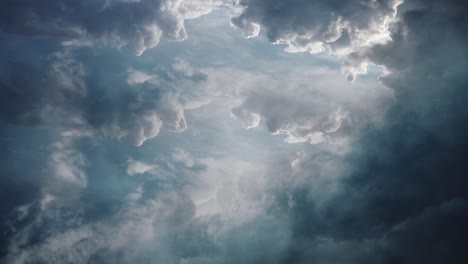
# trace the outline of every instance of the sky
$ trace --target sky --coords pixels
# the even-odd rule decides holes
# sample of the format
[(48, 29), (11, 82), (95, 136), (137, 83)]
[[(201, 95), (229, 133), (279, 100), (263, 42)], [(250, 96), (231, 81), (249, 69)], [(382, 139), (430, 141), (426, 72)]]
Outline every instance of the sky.
[(48, 0), (2, 0), (0, 10), (0, 264), (53, 263), (276, 264), (440, 264), (464, 264), (468, 262), (468, 136), (468, 74), (468, 36), (466, 32), (468, 4), (458, 0)]

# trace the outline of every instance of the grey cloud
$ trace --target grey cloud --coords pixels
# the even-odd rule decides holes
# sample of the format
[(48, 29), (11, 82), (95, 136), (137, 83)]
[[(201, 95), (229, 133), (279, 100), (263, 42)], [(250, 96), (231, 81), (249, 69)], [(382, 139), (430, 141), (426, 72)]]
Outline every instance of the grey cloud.
[[(57, 208), (53, 203), (35, 219), (24, 232), (18, 232), (9, 249), (10, 254), (3, 259), (7, 263), (96, 263), (127, 263), (131, 262), (148, 263), (156, 260), (167, 263), (173, 263), (182, 258), (196, 258), (199, 253), (206, 254), (217, 246), (208, 240), (207, 226), (194, 220), (194, 205), (186, 195), (166, 190), (153, 198), (143, 202), (128, 200), (116, 215), (88, 224), (81, 224), (81, 215), (70, 212), (61, 218), (56, 218), (53, 213)], [(33, 236), (35, 232), (45, 233), (45, 231), (51, 234), (35, 241)], [(59, 227), (65, 223), (70, 227), (65, 230), (61, 231)]]
[(58, 39), (65, 45), (87, 45), (91, 42), (97, 42), (114, 47), (121, 47), (126, 46), (137, 55), (141, 55), (145, 50), (155, 47), (159, 42), (162, 35), (169, 40), (180, 41), (186, 39), (187, 35), (184, 25), (185, 18), (194, 18), (210, 12), (215, 3), (210, 0), (202, 5), (194, 1), (150, 0), (132, 1), (110, 0), (87, 0), (83, 1), (61, 0), (53, 0), (46, 3), (27, 0), (9, 0), (1, 2), (0, 27), (1, 31), (29, 35), (45, 36)]
[[(352, 84), (341, 78), (339, 73), (328, 68), (306, 69), (291, 70), (296, 74), (282, 73), (282, 78), (274, 81), (267, 80), (276, 74), (265, 74), (264, 79), (257, 75), (251, 79), (257, 79), (248, 89), (240, 91), (240, 95), (243, 100), (241, 104), (233, 108), (231, 112), (234, 117), (240, 120), (245, 127), (250, 128), (258, 126), (263, 119), (269, 132), (275, 134), (286, 135), (285, 141), (290, 143), (307, 142), (313, 144), (326, 143), (337, 144), (352, 134), (360, 127), (377, 121), (391, 104), (392, 92), (381, 85), (365, 81), (358, 84)], [(369, 113), (368, 109), (373, 109), (373, 113)]]
[[(462, 199), (453, 199), (434, 206), (425, 208), (421, 214), (403, 223), (388, 234), (388, 242), (383, 247), (385, 256), (392, 261), (403, 263), (413, 263), (417, 262), (434, 263), (444, 262), (457, 263), (463, 263), (466, 259), (466, 252), (465, 254), (467, 229), (464, 224), (468, 216), (468, 212), (467, 201)], [(431, 249), (430, 258), (426, 256), (428, 247)]]
[[(236, 1), (236, 5), (244, 10), (239, 15), (231, 20), (234, 25), (244, 30), (246, 36), (250, 37), (257, 36), (260, 27), (264, 29), (270, 42), (277, 44), (287, 44), (286, 51), (293, 52), (330, 53), (345, 57), (349, 54), (364, 49), (377, 43), (383, 43), (389, 40), (388, 36), (389, 32), (388, 28), (395, 16), (397, 7), (402, 1), (398, 0), (334, 1), (305, 1), (301, 0), (287, 1), (242, 0)], [(350, 80), (354, 80), (356, 74), (365, 73), (365, 69), (359, 69), (343, 67)]]
[[(2, 257), (6, 255), (15, 235), (29, 233), (28, 225), (52, 203), (65, 210), (80, 210), (81, 206), (80, 200), (82, 191), (87, 187), (88, 179), (86, 171), (87, 159), (70, 138), (56, 139), (38, 128), (34, 136), (29, 135), (31, 131), (25, 132), (29, 129), (2, 124), (0, 128), (2, 132), (2, 157), (3, 162), (0, 170), (2, 191), (4, 202), (0, 204), (1, 215), (0, 222), (0, 227), (2, 231)], [(30, 232), (32, 241), (41, 236), (40, 232)]]
[[(466, 91), (467, 78), (463, 71), (467, 66), (468, 40), (463, 28), (466, 23), (467, 8), (462, 1), (409, 1), (401, 7), (400, 21), (392, 27), (392, 41), (386, 44), (376, 45), (359, 55), (374, 63), (385, 66), (390, 72), (381, 78), (382, 82), (395, 91), (395, 103), (387, 112), (383, 123), (365, 126), (354, 140), (349, 152), (338, 165), (344, 171), (339, 171), (338, 192), (324, 203), (316, 199), (317, 188), (289, 186), (283, 182), (284, 190), (277, 195), (282, 213), (288, 211), (291, 218), (292, 242), (283, 263), (309, 263), (318, 256), (323, 256), (319, 261), (334, 263), (437, 263), (441, 262), (466, 263), (466, 235), (466, 227), (462, 222), (467, 220), (466, 200), (468, 195), (466, 176), (466, 122), (468, 114), (464, 105), (468, 95)], [(312, 164), (316, 157), (304, 157), (302, 164)], [(292, 209), (287, 205), (291, 191), (295, 204)], [(307, 166), (302, 173), (315, 170)], [(334, 252), (328, 255), (322, 255), (323, 252)]]
[[(270, 200), (265, 211), (248, 221), (224, 226), (219, 218), (196, 218), (196, 205), (182, 192), (148, 198), (144, 194), (152, 188), (140, 187), (114, 216), (92, 223), (73, 222), (66, 213), (57, 219), (53, 210), (43, 216), (46, 221), (34, 222), (28, 232), (18, 233), (20, 244), (12, 244), (7, 263), (22, 257), (30, 261), (117, 263), (149, 263), (155, 260), (166, 263), (354, 263), (466, 263), (466, 229), (468, 192), (466, 174), (468, 167), (466, 160), (468, 145), (466, 137), (468, 113), (465, 106), (468, 98), (466, 73), (468, 40), (465, 33), (467, 10), (463, 0), (409, 2), (400, 7), (399, 22), (392, 27), (392, 41), (363, 50), (355, 54), (357, 63), (364, 59), (386, 67), (390, 72), (380, 80), (395, 91), (395, 101), (387, 111), (382, 122), (366, 122), (353, 137), (349, 151), (344, 153), (324, 152), (317, 146), (308, 146), (292, 160), (273, 161), (269, 171), (241, 171), (241, 177), (259, 179), (258, 175), (266, 175), (269, 180), (265, 192)], [(260, 115), (273, 131), (317, 117), (318, 128), (325, 130), (322, 116), (341, 108), (356, 114), (365, 112), (362, 96), (346, 102), (347, 93), (329, 92), (338, 100), (329, 103), (321, 93), (311, 94), (311, 98), (295, 95), (287, 96), (275, 86), (273, 90), (245, 89), (240, 107), (234, 109), (233, 114), (249, 126), (255, 125), (254, 113)], [(105, 131), (112, 123), (127, 129), (125, 112), (133, 112), (145, 116), (148, 109), (159, 109), (159, 105), (144, 100), (148, 98), (164, 98), (152, 89), (158, 79), (147, 73), (129, 79), (132, 84), (144, 91), (141, 97), (131, 92), (120, 94), (121, 90), (93, 103), (82, 117), (92, 126)], [(1, 109), (14, 114), (1, 117), (6, 123), (41, 124), (41, 116), (26, 113), (8, 103)], [(59, 102), (70, 91), (76, 97), (83, 97), (80, 80), (60, 77), (60, 93), (46, 91)], [(8, 175), (15, 171), (8, 166), (12, 148), (2, 149), (2, 173)], [(179, 167), (190, 168), (193, 161), (183, 153), (175, 153), (173, 158), (180, 163)], [(37, 105), (34, 99), (18, 94), (13, 100), (18, 106)], [(12, 195), (11, 199), (18, 205), (29, 199)], [(81, 73), (79, 65), (71, 63), (73, 72)], [(95, 91), (86, 83), (86, 96)], [(101, 105), (111, 113), (96, 111)], [(331, 122), (327, 130), (331, 131), (337, 128)], [(21, 84), (24, 78), (17, 77), (15, 83)], [(309, 98), (319, 109), (308, 105)], [(7, 182), (14, 182), (14, 176), (9, 176)], [(70, 108), (73, 113), (75, 103), (69, 103)], [(8, 141), (1, 141), (2, 146), (9, 146)], [(146, 170), (134, 167), (133, 172)], [(248, 180), (246, 186), (251, 187), (253, 182)], [(12, 89), (6, 95), (18, 92)], [(282, 108), (272, 107), (273, 102)], [(65, 66), (57, 66), (60, 72)], [(11, 85), (2, 87), (25, 87)], [(128, 73), (121, 80), (127, 80)]]
[[(185, 105), (195, 100), (195, 92), (193, 95), (177, 92), (177, 87), (173, 90), (164, 88), (167, 86), (171, 88), (176, 86), (168, 81), (152, 82), (155, 78), (160, 78), (157, 73), (142, 73), (150, 79), (126, 81), (127, 76), (134, 77), (135, 70), (128, 72), (122, 68), (114, 72), (105, 68), (97, 68), (96, 61), (81, 61), (77, 58), (80, 51), (65, 49), (60, 51), (50, 54), (35, 53), (34, 56), (43, 56), (36, 61), (28, 61), (21, 54), (6, 60), (0, 67), (2, 68), (0, 84), (3, 103), (1, 107), (2, 111), (0, 115), (3, 121), (12, 124), (34, 126), (42, 126), (55, 128), (67, 135), (87, 135), (96, 133), (116, 138), (127, 138), (139, 147), (146, 140), (157, 136), (161, 128), (176, 132), (185, 130), (187, 126), (184, 115)], [(194, 85), (198, 82), (203, 81), (204, 76), (197, 73), (187, 77), (184, 72), (174, 70), (168, 78), (176, 78), (180, 80), (179, 85)], [(112, 81), (103, 81), (104, 76), (113, 76)], [(98, 77), (95, 72), (101, 72)], [(27, 80), (22, 76), (28, 75)]]
[[(51, 152), (48, 164), (42, 180), (45, 184), (41, 184), (42, 199), (43, 199), (42, 203), (47, 203), (53, 200), (58, 199), (61, 204), (73, 207), (79, 200), (81, 190), (87, 186), (87, 176), (85, 172), (85, 168), (87, 161), (83, 153), (75, 149), (72, 139), (65, 137), (51, 144)], [(46, 206), (44, 204), (40, 206), (42, 207)]]

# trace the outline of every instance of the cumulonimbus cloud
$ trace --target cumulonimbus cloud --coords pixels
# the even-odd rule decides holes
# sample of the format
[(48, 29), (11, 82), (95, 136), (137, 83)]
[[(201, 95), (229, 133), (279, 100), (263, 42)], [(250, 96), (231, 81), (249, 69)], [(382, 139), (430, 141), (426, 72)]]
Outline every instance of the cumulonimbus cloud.
[[(339, 194), (331, 201), (321, 205), (313, 197), (317, 190), (313, 188), (295, 188), (293, 194), (295, 205), (292, 209), (285, 207), (291, 217), (294, 243), (286, 250), (284, 263), (309, 263), (314, 261), (326, 263), (436, 263), (442, 260), (460, 264), (465, 262), (466, 254), (463, 247), (467, 242), (459, 234), (467, 231), (459, 219), (467, 219), (467, 202), (468, 196), (466, 175), (466, 137), (468, 113), (465, 106), (468, 94), (465, 88), (468, 81), (463, 69), (467, 68), (468, 40), (464, 32), (468, 10), (465, 1), (409, 1), (399, 7), (399, 11), (388, 32), (389, 40), (363, 47), (348, 54), (345, 66), (358, 67), (364, 61), (383, 66), (389, 71), (380, 78), (381, 82), (395, 91), (395, 103), (387, 112), (383, 124), (366, 126), (355, 139), (350, 152), (344, 160), (347, 164), (342, 165), (346, 170), (341, 172), (346, 179), (339, 181)], [(392, 1), (284, 1), (240, 1), (246, 10), (233, 22), (240, 27), (254, 22), (267, 31), (267, 35), (273, 42), (293, 36), (293, 41), (313, 30), (323, 42), (324, 32), (331, 23), (331, 12), (319, 12), (331, 10), (353, 25), (366, 25), (374, 16), (382, 17), (378, 9), (368, 14), (361, 12), (362, 4), (381, 6)], [(283, 204), (287, 204), (290, 189), (285, 186), (285, 192), (277, 195)], [(310, 20), (306, 14), (316, 14)], [(300, 168), (300, 160), (293, 165)], [(359, 24), (360, 18), (368, 22)], [(313, 174), (313, 170), (301, 172)], [(316, 6), (316, 11), (307, 9)], [(347, 7), (342, 10), (334, 7)]]
[[(415, 1), (402, 5), (394, 24), (388, 28), (390, 38), (384, 43), (374, 43), (348, 55), (346, 62), (352, 67), (366, 61), (385, 66), (389, 71), (380, 81), (395, 91), (395, 103), (386, 112), (384, 121), (378, 124), (366, 124), (354, 138), (349, 152), (344, 155), (322, 152), (316, 145), (305, 150), (312, 153), (300, 153), (292, 160), (274, 163), (269, 170), (258, 170), (259, 164), (251, 164), (252, 170), (233, 170), (240, 167), (228, 159), (223, 166), (217, 159), (205, 164), (215, 169), (205, 176), (210, 181), (219, 182), (218, 174), (238, 173), (246, 181), (238, 185), (226, 180), (226, 188), (219, 189), (220, 204), (238, 217), (239, 211), (230, 192), (234, 189), (253, 190), (255, 195), (247, 196), (246, 202), (268, 200), (267, 207), (247, 222), (219, 228), (222, 220), (216, 217), (204, 222), (196, 217), (196, 204), (181, 193), (171, 193), (167, 196), (149, 197), (148, 192), (161, 191), (150, 186), (138, 187), (135, 193), (131, 193), (116, 215), (84, 225), (79, 221), (70, 221), (66, 231), (42, 224), (54, 223), (60, 227), (74, 218), (54, 218), (55, 214), (41, 222), (32, 222), (37, 226), (15, 236), (7, 260), (63, 262), (94, 261), (104, 263), (154, 261), (155, 255), (164, 263), (345, 263), (441, 263), (466, 264), (466, 222), (468, 209), (467, 170), (467, 94), (468, 39), (465, 33), (468, 11), (464, 1)], [(123, 131), (129, 136), (144, 129), (146, 123), (132, 124), (127, 114), (145, 117), (153, 111), (163, 122), (160, 94), (151, 89), (158, 81), (153, 72), (125, 71), (124, 84), (140, 90), (127, 96), (118, 93), (110, 100), (94, 100), (67, 104), (71, 109), (56, 103), (71, 117), (85, 117), (85, 123), (106, 131)], [(343, 21), (361, 17), (365, 24), (374, 15), (362, 13), (362, 3), (369, 5), (370, 10), (390, 1), (241, 1), (245, 8), (245, 15), (264, 18), (247, 30), (254, 32), (271, 24), (265, 23), (287, 13), (284, 27), (293, 34), (302, 34), (303, 24), (308, 22), (302, 15), (316, 12), (311, 3), (339, 12)], [(231, 113), (249, 127), (259, 124), (255, 114), (270, 124), (271, 131), (306, 137), (294, 128), (286, 131), (287, 125), (310, 121), (312, 115), (293, 115), (313, 110), (306, 102), (290, 99), (279, 106), (288, 110), (274, 109), (273, 102), (284, 100), (284, 94), (262, 93), (253, 89), (246, 92), (244, 100)], [(59, 93), (45, 88), (49, 96), (39, 102), (59, 102), (63, 98), (70, 99), (68, 94), (83, 97), (93, 91), (82, 78), (68, 78), (69, 72), (76, 77), (86, 74), (78, 64), (70, 60), (68, 64), (54, 66), (54, 82), (60, 85)], [(23, 108), (7, 102), (2, 107), (2, 119), (6, 122), (25, 120), (37, 122), (41, 120), (69, 122), (70, 120), (45, 115), (37, 117), (34, 113), (19, 111), (28, 105), (37, 105), (34, 99), (12, 89), (4, 94), (23, 100), (11, 100)], [(80, 175), (82, 164), (75, 151), (58, 148), (54, 165), (64, 164), (75, 168), (72, 179)], [(317, 116), (319, 126), (309, 125), (309, 131), (322, 130), (334, 131), (340, 122), (331, 122), (326, 128), (318, 117), (335, 112), (335, 106), (324, 104)], [(176, 153), (173, 158), (177, 168), (187, 169), (196, 163), (185, 153)], [(135, 179), (150, 167), (140, 165), (125, 171)], [(169, 111), (170, 128), (182, 127), (178, 113)], [(267, 190), (258, 191), (251, 179), (267, 178)], [(84, 106), (88, 115), (73, 115), (75, 107)], [(18, 153), (0, 149), (8, 161)], [(191, 76), (191, 71), (178, 62), (176, 68)], [(327, 29), (331, 21), (326, 14), (325, 23), (317, 22)], [(38, 242), (33, 231), (46, 235)], [(3, 175), (11, 174), (2, 160)], [(14, 83), (23, 84), (24, 78), (16, 78)], [(1, 146), (8, 146), (8, 141), (0, 141)], [(113, 123), (117, 130), (107, 130)], [(147, 138), (136, 136), (135, 141)]]

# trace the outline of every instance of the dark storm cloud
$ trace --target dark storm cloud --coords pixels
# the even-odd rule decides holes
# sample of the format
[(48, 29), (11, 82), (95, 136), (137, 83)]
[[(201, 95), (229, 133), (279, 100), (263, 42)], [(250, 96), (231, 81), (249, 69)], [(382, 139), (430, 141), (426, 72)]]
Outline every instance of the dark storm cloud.
[(190, 2), (186, 5), (185, 1), (151, 0), (134, 1), (130, 0), (86, 0), (82, 1), (64, 0), (56, 0), (44, 2), (25, 0), (7, 0), (1, 2), (0, 25), (0, 30), (10, 33), (53, 37), (69, 45), (74, 44), (87, 45), (93, 42), (99, 42), (109, 46), (116, 47), (128, 46), (135, 54), (140, 55), (147, 49), (152, 48), (158, 44), (162, 35), (167, 39), (177, 41), (186, 39), (187, 35), (184, 25), (184, 21), (186, 14), (192, 18), (204, 14), (207, 10), (195, 10), (191, 12), (188, 8), (197, 6), (190, 6)]
[[(435, 1), (409, 1), (400, 7), (399, 21), (390, 27), (392, 41), (358, 50), (347, 57), (348, 66), (358, 66), (366, 60), (386, 67), (390, 72), (380, 80), (395, 91), (395, 104), (387, 111), (384, 122), (377, 125), (369, 124), (353, 142), (351, 151), (344, 156), (321, 152), (300, 156), (297, 160), (273, 164), (267, 179), (272, 183), (265, 197), (275, 197), (264, 214), (248, 221), (223, 226), (220, 219), (197, 218), (194, 202), (182, 192), (163, 192), (149, 198), (137, 191), (129, 197), (116, 214), (95, 222), (82, 224), (67, 213), (63, 218), (56, 218), (54, 205), (32, 221), (33, 232), (21, 232), (10, 246), (5, 262), (108, 263), (150, 263), (156, 260), (163, 263), (269, 263), (288, 264), (317, 263), (324, 264), (467, 263), (468, 180), (467, 99), (468, 38), (466, 32), (468, 9), (462, 0)], [(138, 144), (148, 127), (145, 122), (154, 110), (157, 118), (171, 112), (169, 120), (181, 121), (176, 111), (159, 110), (164, 101), (162, 91), (152, 89), (156, 80), (148, 74), (136, 74), (115, 89), (98, 89), (100, 82), (108, 83), (87, 70), (94, 69), (90, 64), (60, 53), (43, 52), (45, 64), (27, 63), (26, 58), (1, 65), (2, 121), (9, 124), (64, 127), (79, 131), (83, 125), (117, 137), (123, 131)], [(334, 20), (328, 14), (332, 12), (360, 28), (367, 28), (369, 19), (392, 12), (388, 1), (284, 1), (240, 1), (247, 8), (233, 23), (250, 31), (249, 23), (256, 23), (265, 28), (272, 42), (289, 35), (317, 31), (320, 39)], [(273, 109), (253, 101), (232, 112), (251, 125), (249, 112), (266, 112)], [(12, 204), (2, 204), (2, 213), (39, 196), (32, 192), (30, 197), (12, 197)], [(12, 148), (3, 140), (1, 154), (10, 157), (5, 163), (18, 158), (8, 153)], [(73, 161), (76, 153), (72, 151), (57, 161)], [(17, 172), (6, 164), (0, 173)], [(139, 88), (139, 94), (128, 88), (132, 84)], [(10, 186), (14, 179), (13, 174), (6, 181)], [(31, 189), (24, 187), (17, 192), (26, 192)], [(137, 124), (131, 123), (137, 117)]]
[[(400, 21), (392, 27), (392, 41), (386, 44), (376, 45), (357, 55), (358, 60), (366, 59), (388, 68), (391, 73), (381, 78), (382, 82), (396, 92), (396, 102), (386, 115), (385, 123), (381, 126), (367, 126), (353, 145), (351, 153), (344, 161), (349, 173), (340, 183), (341, 193), (323, 205), (312, 198), (314, 189), (305, 188), (294, 191), (295, 205), (292, 209), (285, 207), (290, 213), (293, 240), (283, 263), (308, 263), (315, 261), (322, 263), (463, 263), (467, 261), (466, 243), (468, 212), (467, 201), (468, 197), (467, 162), (468, 152), (467, 127), (468, 111), (465, 105), (468, 98), (466, 69), (468, 65), (468, 41), (464, 28), (467, 22), (468, 8), (462, 1), (435, 1), (409, 2), (401, 6)], [(279, 201), (287, 201), (287, 195), (279, 196)], [(283, 14), (278, 10), (277, 17)], [(254, 3), (252, 9), (258, 8)]]

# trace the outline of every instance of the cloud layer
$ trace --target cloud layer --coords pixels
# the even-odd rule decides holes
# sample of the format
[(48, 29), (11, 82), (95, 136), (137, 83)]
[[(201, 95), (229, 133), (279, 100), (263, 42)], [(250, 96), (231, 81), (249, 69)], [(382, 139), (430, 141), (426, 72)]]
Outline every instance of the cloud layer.
[[(53, 1), (46, 8), (33, 1), (7, 1), (0, 17), (0, 99), (0, 201), (1, 223), (0, 262), (5, 263), (209, 263), (346, 264), (433, 263), (466, 264), (466, 241), (468, 212), (467, 151), (467, 93), (468, 41), (465, 28), (468, 9), (463, 0), (434, 1), (284, 1), (242, 0), (233, 2), (238, 14), (231, 21), (250, 38), (264, 31), (270, 42), (287, 44), (287, 52), (326, 52), (339, 57), (350, 80), (370, 63), (384, 68), (379, 84), (367, 77), (351, 83), (338, 73), (340, 67), (325, 60), (302, 70), (289, 55), (268, 55), (288, 64), (281, 67), (271, 61), (258, 62), (255, 56), (240, 69), (225, 62), (205, 62), (207, 55), (182, 52), (177, 56), (136, 57), (106, 46), (127, 47), (138, 55), (157, 44), (161, 36), (174, 41), (186, 38), (184, 20), (208, 13), (217, 1)], [(201, 37), (186, 47), (197, 53)], [(183, 56), (195, 58), (204, 66), (190, 64)], [(253, 54), (266, 57), (268, 52), (258, 47)], [(286, 142), (269, 134), (282, 134)], [(244, 40), (256, 46), (261, 40)]]

